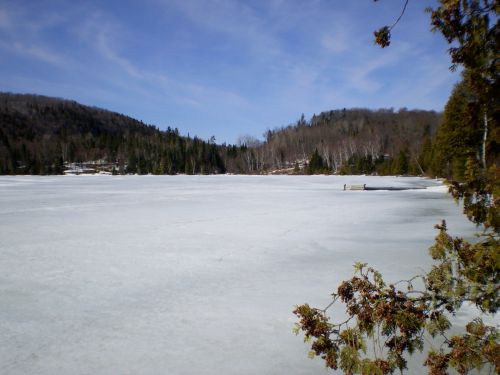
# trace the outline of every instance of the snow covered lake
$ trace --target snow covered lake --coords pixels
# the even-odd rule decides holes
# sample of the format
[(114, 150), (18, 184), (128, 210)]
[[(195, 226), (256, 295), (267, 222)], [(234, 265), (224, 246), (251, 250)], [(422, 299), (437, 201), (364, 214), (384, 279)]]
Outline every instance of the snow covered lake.
[[(396, 280), (428, 269), (430, 261), (427, 251), (436, 233), (434, 225), (446, 218), (451, 234), (472, 235), (475, 229), (466, 219), (452, 199), (436, 181), (416, 178), (329, 176), (83, 176), (27, 177), (0, 177), (0, 374), (208, 374), (326, 374), (322, 360), (307, 358), (308, 346), (291, 332), (296, 318), (292, 313), (294, 305), (306, 302), (318, 307), (325, 306), (340, 281), (349, 277), (355, 261), (367, 262), (379, 269), (387, 280)], [(346, 184), (365, 183), (369, 186), (401, 186), (430, 187), (424, 190), (392, 191), (341, 191)], [(412, 373), (423, 373), (422, 367)]]

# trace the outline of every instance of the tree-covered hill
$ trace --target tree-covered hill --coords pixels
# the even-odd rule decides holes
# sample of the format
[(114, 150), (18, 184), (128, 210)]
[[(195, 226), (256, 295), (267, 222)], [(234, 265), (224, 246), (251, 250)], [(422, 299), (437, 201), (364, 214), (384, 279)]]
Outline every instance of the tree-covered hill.
[(238, 145), (216, 145), (214, 139), (205, 141), (198, 138), (182, 137), (177, 129), (162, 130), (124, 115), (66, 100), (35, 95), (0, 93), (0, 174), (60, 174), (71, 164), (97, 163), (99, 169), (112, 170), (116, 173), (163, 174), (260, 173), (278, 171), (284, 173), (342, 173), (421, 174), (426, 168), (425, 152), (443, 116), (433, 111), (378, 109), (346, 109), (323, 112), (307, 120), (303, 117), (294, 124), (265, 132), (263, 142), (251, 137), (241, 137)]
[(164, 131), (126, 116), (105, 110), (82, 105), (77, 102), (35, 95), (23, 95), (4, 93), (0, 95), (0, 174), (62, 174), (64, 164), (99, 161), (110, 163), (115, 166), (117, 172), (146, 174), (147, 173), (167, 174), (184, 173), (224, 173), (225, 169), (216, 145), (212, 142), (206, 142), (196, 138), (192, 139), (180, 136), (178, 130), (169, 128)]
[(391, 109), (370, 110), (366, 109), (344, 109), (324, 112), (314, 116), (307, 122), (303, 115), (295, 124), (269, 131), (265, 135), (266, 141), (254, 149), (254, 168), (276, 170), (291, 168), (307, 173), (328, 172), (350, 174), (368, 173), (389, 174), (423, 174), (424, 167), (421, 162), (422, 152), (428, 145), (442, 119), (442, 114), (432, 111), (412, 110), (402, 109), (395, 111)]

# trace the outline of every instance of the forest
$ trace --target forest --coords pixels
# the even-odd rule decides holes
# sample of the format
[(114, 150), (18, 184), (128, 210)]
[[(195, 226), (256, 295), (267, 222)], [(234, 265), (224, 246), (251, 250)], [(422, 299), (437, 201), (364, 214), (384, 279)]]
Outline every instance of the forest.
[(85, 106), (73, 101), (36, 95), (0, 93), (0, 174), (62, 174), (70, 164), (92, 163), (96, 168), (117, 174), (207, 174), (230, 173), (253, 174), (279, 173), (286, 174), (338, 174), (421, 175), (430, 171), (431, 143), (438, 131), (443, 115), (433, 111), (398, 109), (342, 109), (323, 112), (307, 120), (304, 116), (289, 126), (266, 130), (263, 141), (251, 136), (241, 136), (236, 145), (216, 144), (214, 138), (207, 140), (182, 136), (177, 128), (160, 129), (124, 115), (93, 107)]
[(67, 163), (99, 162), (107, 166), (111, 165), (115, 173), (160, 174), (174, 174), (179, 173), (194, 174), (225, 173), (225, 168), (218, 148), (214, 142), (180, 136), (178, 129), (168, 128), (164, 131), (126, 116), (101, 109), (85, 106), (72, 101), (35, 95), (18, 95), (5, 93), (0, 95), (0, 174), (62, 174)]
[(297, 173), (314, 174), (318, 173), (400, 175), (412, 174), (417, 175), (425, 173), (419, 159), (435, 134), (443, 116), (435, 111), (408, 110), (404, 108), (397, 111), (390, 109), (371, 110), (367, 109), (345, 109), (323, 112), (306, 121), (303, 115), (296, 123), (285, 127), (266, 131), (264, 143), (260, 144), (254, 141), (250, 159), (254, 163), (248, 163), (247, 168), (251, 170), (288, 170)]

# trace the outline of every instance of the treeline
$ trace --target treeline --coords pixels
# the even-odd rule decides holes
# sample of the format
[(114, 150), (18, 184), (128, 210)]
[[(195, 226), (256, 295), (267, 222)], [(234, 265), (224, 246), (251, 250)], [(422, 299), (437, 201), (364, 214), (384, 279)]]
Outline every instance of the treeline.
[[(473, 153), (479, 153), (484, 131), (468, 126), (472, 116), (481, 116), (481, 108), (471, 109), (470, 93), (465, 83), (461, 83), (454, 90), (444, 114), (432, 111), (379, 109), (346, 109), (323, 112), (307, 120), (303, 116), (291, 125), (266, 131), (263, 141), (250, 136), (240, 137), (237, 145), (217, 145), (214, 138), (207, 140), (182, 136), (176, 128), (159, 129), (126, 116), (101, 109), (85, 106), (72, 101), (41, 96), (0, 93), (0, 174), (61, 174), (69, 164), (100, 161), (113, 165), (113, 173), (164, 174), (206, 174), (223, 173), (260, 174), (266, 173), (313, 174), (319, 173), (336, 174), (418, 175), (425, 174), (460, 178), (465, 172), (465, 160)], [(498, 132), (495, 121), (490, 120), (491, 125), (485, 152), (489, 159), (498, 159)]]

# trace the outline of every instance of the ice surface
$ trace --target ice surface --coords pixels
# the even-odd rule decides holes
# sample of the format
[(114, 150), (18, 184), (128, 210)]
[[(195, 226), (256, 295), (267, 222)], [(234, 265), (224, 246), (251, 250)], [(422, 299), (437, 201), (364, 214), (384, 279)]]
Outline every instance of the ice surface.
[[(341, 280), (351, 276), (354, 261), (365, 261), (378, 268), (388, 280), (396, 280), (429, 268), (430, 262), (427, 251), (436, 233), (433, 226), (446, 218), (452, 234), (471, 235), (475, 230), (437, 181), (415, 178), (309, 176), (92, 176), (29, 177), (0, 177), (0, 374), (325, 374), (323, 362), (307, 358), (308, 346), (292, 334), (294, 305), (307, 302), (317, 306), (327, 306), (330, 294)], [(342, 191), (343, 184), (360, 184), (371, 186), (399, 186), (432, 187), (425, 190), (391, 191)], [(419, 362), (412, 373), (423, 373)]]

